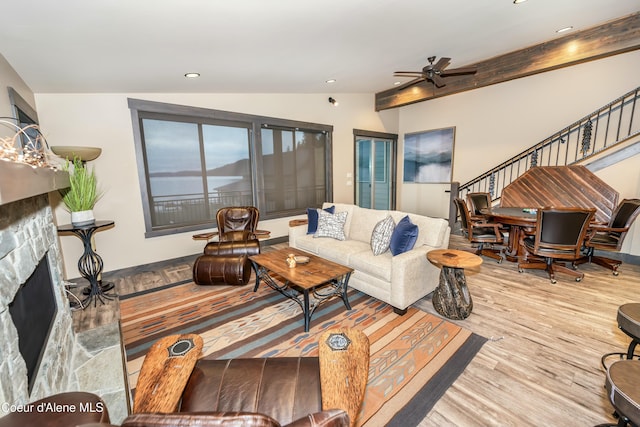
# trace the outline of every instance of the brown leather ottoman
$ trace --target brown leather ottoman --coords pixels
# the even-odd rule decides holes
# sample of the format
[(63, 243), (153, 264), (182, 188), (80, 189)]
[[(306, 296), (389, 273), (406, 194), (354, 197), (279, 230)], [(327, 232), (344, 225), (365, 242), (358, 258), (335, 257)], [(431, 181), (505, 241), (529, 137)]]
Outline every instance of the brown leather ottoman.
[(250, 279), (252, 270), (250, 261), (246, 255), (202, 255), (196, 259), (193, 268), (193, 279), (196, 284), (201, 285), (218, 285), (225, 284), (242, 286), (248, 284)]

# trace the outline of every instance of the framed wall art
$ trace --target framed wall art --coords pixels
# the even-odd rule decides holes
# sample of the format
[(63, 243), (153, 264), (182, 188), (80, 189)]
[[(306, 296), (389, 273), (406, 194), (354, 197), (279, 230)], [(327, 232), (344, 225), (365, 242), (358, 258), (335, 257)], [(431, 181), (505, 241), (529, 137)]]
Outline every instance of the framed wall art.
[(452, 172), (453, 156), (455, 133), (455, 127), (445, 128), (405, 134), (404, 141), (404, 182), (423, 183), (437, 183), (450, 182), (452, 178)]

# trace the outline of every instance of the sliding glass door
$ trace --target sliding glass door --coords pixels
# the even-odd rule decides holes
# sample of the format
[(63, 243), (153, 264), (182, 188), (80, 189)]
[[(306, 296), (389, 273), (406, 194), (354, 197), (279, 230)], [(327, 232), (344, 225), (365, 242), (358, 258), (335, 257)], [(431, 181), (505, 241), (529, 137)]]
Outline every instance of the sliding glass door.
[(358, 206), (382, 210), (395, 209), (396, 189), (395, 181), (396, 163), (396, 136), (391, 134), (384, 134), (355, 130), (355, 137), (355, 199)]

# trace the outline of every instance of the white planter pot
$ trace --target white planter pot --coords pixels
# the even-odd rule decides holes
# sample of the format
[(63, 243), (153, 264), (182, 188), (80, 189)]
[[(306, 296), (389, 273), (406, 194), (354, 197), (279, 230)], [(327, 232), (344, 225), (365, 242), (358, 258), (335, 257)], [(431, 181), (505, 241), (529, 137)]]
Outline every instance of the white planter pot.
[(84, 210), (86, 211), (71, 212), (71, 221), (72, 225), (77, 226), (82, 226), (92, 224), (96, 221), (95, 220), (93, 210)]

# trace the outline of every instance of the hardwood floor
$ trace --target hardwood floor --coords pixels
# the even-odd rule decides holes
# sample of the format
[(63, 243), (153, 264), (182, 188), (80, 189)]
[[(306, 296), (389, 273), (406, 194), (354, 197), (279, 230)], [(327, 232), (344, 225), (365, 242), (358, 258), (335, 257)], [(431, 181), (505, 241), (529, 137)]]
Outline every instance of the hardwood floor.
[[(580, 270), (586, 272), (583, 281), (578, 283), (568, 276), (560, 275), (557, 284), (552, 285), (543, 270), (518, 273), (516, 265), (505, 261), (501, 264), (485, 257), (482, 265), (465, 273), (474, 304), (473, 312), (467, 319), (453, 322), (489, 339), (464, 372), (419, 425), (424, 426), (590, 426), (614, 420), (604, 387), (605, 374), (600, 363), (601, 355), (611, 351), (625, 351), (630, 339), (617, 328), (616, 316), (618, 305), (636, 301), (640, 284), (640, 265), (623, 264), (617, 277), (601, 267), (588, 264), (581, 265)], [(194, 256), (107, 274), (102, 279), (113, 281), (118, 292), (122, 294), (189, 279)], [(74, 324), (80, 329), (96, 327), (102, 322), (118, 318), (117, 302), (74, 312)], [(469, 249), (468, 243), (459, 236), (452, 235), (450, 248)], [(415, 304), (427, 312), (435, 313), (429, 296)]]

